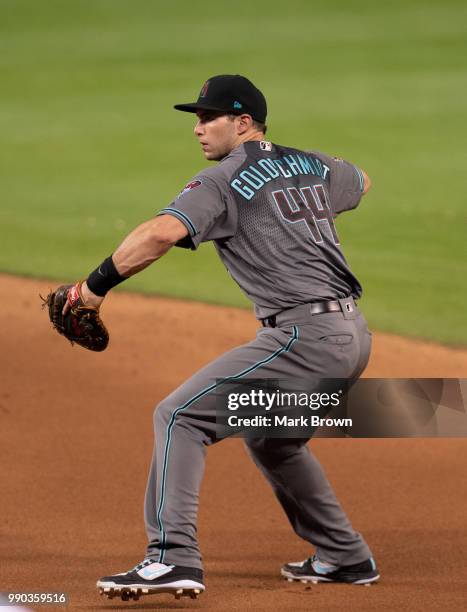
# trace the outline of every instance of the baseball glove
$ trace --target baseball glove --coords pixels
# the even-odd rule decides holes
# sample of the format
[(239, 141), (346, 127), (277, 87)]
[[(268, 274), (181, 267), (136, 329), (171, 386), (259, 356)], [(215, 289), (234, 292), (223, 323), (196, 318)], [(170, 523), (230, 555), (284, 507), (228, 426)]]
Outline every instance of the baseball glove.
[[(47, 307), (50, 320), (58, 333), (65, 336), (72, 344), (76, 343), (89, 350), (96, 351), (104, 351), (109, 343), (109, 333), (101, 320), (97, 308), (85, 305), (80, 289), (81, 283), (74, 285), (63, 285), (48, 294), (46, 298), (40, 296), (43, 301), (43, 308)], [(61, 313), (66, 302), (68, 302), (70, 309), (65, 316)]]

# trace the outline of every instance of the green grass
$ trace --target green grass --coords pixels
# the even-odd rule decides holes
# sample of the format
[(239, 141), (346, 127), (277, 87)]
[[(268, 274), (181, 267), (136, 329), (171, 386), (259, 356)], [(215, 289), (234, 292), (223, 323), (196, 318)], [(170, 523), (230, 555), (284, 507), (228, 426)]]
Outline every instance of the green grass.
[[(0, 270), (14, 273), (72, 279), (82, 277), (113, 250), (128, 230), (167, 204), (205, 163), (192, 134), (193, 116), (172, 111), (173, 103), (193, 100), (207, 76), (233, 71), (246, 74), (265, 91), (269, 104), (269, 137), (276, 142), (325, 151), (355, 161), (371, 175), (375, 187), (357, 211), (339, 217), (338, 229), (349, 262), (365, 288), (364, 309), (373, 328), (457, 344), (467, 344), (465, 230), (467, 90), (467, 5), (459, 1), (332, 2), (260, 0), (254, 3), (121, 0), (66, 1), (0, 0), (0, 225), (1, 229)], [(213, 248), (208, 244), (195, 253), (174, 250), (160, 262), (126, 283), (124, 288), (241, 306), (248, 304), (216, 258)]]

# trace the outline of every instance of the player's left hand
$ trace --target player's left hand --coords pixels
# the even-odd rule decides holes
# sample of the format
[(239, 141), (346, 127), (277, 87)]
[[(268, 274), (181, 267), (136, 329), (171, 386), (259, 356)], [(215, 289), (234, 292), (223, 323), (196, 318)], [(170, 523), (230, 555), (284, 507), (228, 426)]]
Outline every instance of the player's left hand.
[(103, 302), (104, 298), (93, 293), (88, 287), (86, 281), (77, 283), (69, 289), (66, 301), (62, 311), (62, 315), (65, 316), (76, 302), (79, 298), (82, 301), (82, 305), (94, 308), (98, 310)]

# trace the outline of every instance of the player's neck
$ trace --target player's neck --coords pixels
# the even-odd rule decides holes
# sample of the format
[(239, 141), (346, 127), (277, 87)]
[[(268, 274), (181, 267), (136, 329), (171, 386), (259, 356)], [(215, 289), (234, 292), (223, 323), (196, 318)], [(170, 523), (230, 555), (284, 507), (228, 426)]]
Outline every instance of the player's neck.
[(239, 135), (232, 150), (236, 148), (242, 144), (249, 141), (259, 141), (264, 140), (265, 136), (263, 132), (260, 132), (256, 130), (249, 130), (243, 134)]

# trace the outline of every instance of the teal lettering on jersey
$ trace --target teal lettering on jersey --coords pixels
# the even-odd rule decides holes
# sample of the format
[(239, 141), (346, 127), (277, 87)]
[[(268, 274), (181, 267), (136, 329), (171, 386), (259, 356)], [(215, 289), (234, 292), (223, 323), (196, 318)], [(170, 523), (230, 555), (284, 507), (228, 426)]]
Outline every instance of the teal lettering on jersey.
[(306, 157), (299, 155), (297, 155), (300, 165), (302, 169), (302, 173), (305, 174), (313, 173), (312, 167), (309, 159)]
[(300, 166), (298, 162), (293, 155), (288, 155), (283, 158), (288, 165), (294, 175), (303, 174), (303, 173)]
[(277, 160), (273, 160), (273, 161), (279, 169), (279, 170), (284, 177), (286, 178), (290, 178), (292, 175), (290, 172), (283, 167), (283, 158), (282, 160), (276, 159)]
[(251, 172), (254, 172), (259, 178), (263, 180), (263, 182), (268, 182), (271, 180), (272, 180), (270, 176), (264, 174), (258, 170), (258, 169), (251, 166), (250, 167)]
[(270, 159), (264, 158), (265, 159), (261, 159), (257, 162), (260, 167), (273, 179), (279, 177), (279, 173), (278, 171)]
[(263, 158), (251, 164), (240, 173), (238, 177), (232, 180), (230, 184), (232, 188), (242, 195), (248, 201), (252, 199), (256, 193), (262, 189), (264, 185), (274, 179), (282, 177), (287, 179), (299, 175), (307, 175), (311, 174), (326, 180), (330, 169), (327, 165), (322, 163), (318, 158), (304, 155), (294, 154), (289, 154), (279, 159)]
[(255, 189), (258, 190), (264, 185), (264, 181), (255, 176), (251, 171), (245, 170), (240, 173), (240, 178), (242, 179)]
[(245, 185), (243, 183), (240, 179), (234, 179), (230, 184), (232, 188), (242, 195), (245, 199), (250, 200), (255, 195), (255, 191), (254, 191)]

